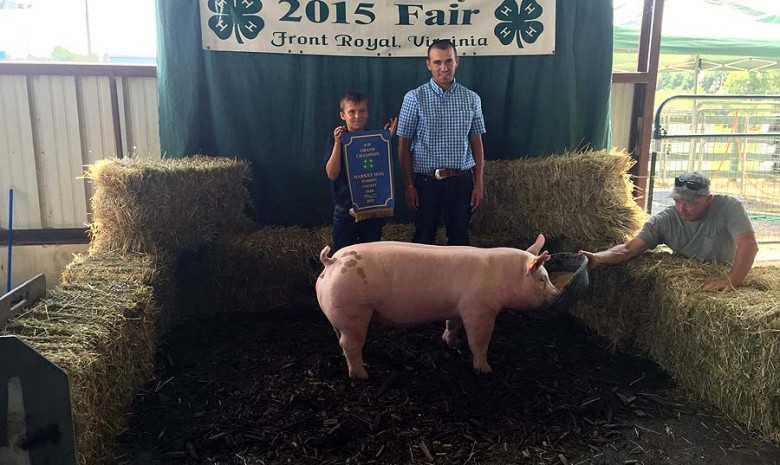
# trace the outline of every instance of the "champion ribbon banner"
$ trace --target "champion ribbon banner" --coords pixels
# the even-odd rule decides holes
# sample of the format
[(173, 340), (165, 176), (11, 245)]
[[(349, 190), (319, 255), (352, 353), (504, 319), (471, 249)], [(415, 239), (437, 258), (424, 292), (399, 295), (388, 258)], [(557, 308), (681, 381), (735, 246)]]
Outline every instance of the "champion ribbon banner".
[(425, 57), (429, 45), (436, 39), (449, 39), (454, 42), (460, 55), (499, 56), (555, 54), (555, 14), (556, 0), (447, 0), (385, 1), (373, 2), (321, 0), (200, 0), (202, 47), (206, 50), (321, 55), (399, 57)]
[(357, 131), (342, 133), (342, 141), (347, 177), (353, 204), (352, 213), (357, 221), (372, 218), (393, 216), (394, 204), (394, 196), (390, 142), (391, 136), (389, 130), (379, 130)]

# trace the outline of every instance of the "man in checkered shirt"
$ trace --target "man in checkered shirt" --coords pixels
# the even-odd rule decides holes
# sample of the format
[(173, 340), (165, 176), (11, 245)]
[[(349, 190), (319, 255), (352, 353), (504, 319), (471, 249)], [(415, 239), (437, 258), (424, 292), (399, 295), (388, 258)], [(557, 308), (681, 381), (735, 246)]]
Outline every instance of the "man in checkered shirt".
[(430, 81), (406, 93), (400, 112), (397, 134), (399, 138), (398, 155), (405, 183), (405, 197), (407, 206), (414, 212), (415, 228), (413, 242), (430, 244), (434, 242), (440, 218), (443, 213), (449, 245), (469, 245), (468, 226), (472, 214), (479, 207), (484, 195), (483, 179), (484, 157), (482, 134), (486, 132), (480, 97), (455, 81), (455, 72), (459, 63), (456, 48), (450, 40), (437, 40), (428, 49), (426, 65), (433, 77)]

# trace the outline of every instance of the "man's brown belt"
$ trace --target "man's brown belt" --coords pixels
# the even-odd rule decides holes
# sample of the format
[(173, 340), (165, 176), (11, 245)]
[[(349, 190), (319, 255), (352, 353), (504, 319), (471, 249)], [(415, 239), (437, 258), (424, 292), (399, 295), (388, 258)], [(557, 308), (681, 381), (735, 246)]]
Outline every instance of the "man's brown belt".
[(425, 173), (425, 175), (434, 177), (439, 180), (461, 175), (465, 173), (470, 170), (464, 170), (452, 169), (446, 168), (448, 169), (437, 169), (432, 173)]

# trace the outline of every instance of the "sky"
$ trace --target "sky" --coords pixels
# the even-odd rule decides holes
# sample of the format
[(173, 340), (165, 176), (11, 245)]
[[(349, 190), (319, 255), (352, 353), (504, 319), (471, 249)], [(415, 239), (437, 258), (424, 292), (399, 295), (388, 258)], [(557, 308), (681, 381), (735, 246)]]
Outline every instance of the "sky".
[[(156, 56), (155, 0), (6, 0), (6, 8), (0, 10), (0, 51), (5, 51), (8, 58), (24, 58), (28, 56), (48, 57), (55, 46), (62, 46), (73, 52), (86, 55), (88, 50), (86, 6), (89, 10), (90, 41), (92, 52), (102, 58), (104, 54), (152, 57)], [(30, 6), (23, 9), (15, 8), (18, 3)]]

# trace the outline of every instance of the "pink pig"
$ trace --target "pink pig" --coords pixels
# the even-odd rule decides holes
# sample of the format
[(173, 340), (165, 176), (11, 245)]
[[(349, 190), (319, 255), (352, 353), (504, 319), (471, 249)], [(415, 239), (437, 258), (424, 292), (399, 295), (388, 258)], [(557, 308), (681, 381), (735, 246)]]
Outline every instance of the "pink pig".
[(486, 249), (464, 246), (439, 246), (387, 241), (358, 244), (340, 250), (328, 259), (330, 247), (326, 246), (320, 253), (320, 259), (325, 267), (316, 282), (317, 299), (323, 312), (333, 326), (345, 356), (350, 378), (367, 379), (368, 375), (363, 364), (362, 352), (370, 320), (397, 327), (447, 320), (442, 339), (450, 346), (456, 345), (459, 329), (465, 328), (475, 372), (482, 373), (492, 372), (487, 360), (487, 351), (497, 315), (505, 308), (524, 310), (539, 308), (555, 299), (559, 292), (552, 284), (543, 265), (550, 257), (546, 251), (539, 255), (545, 237), (540, 234), (534, 244), (525, 251), (511, 248), (496, 248)]

